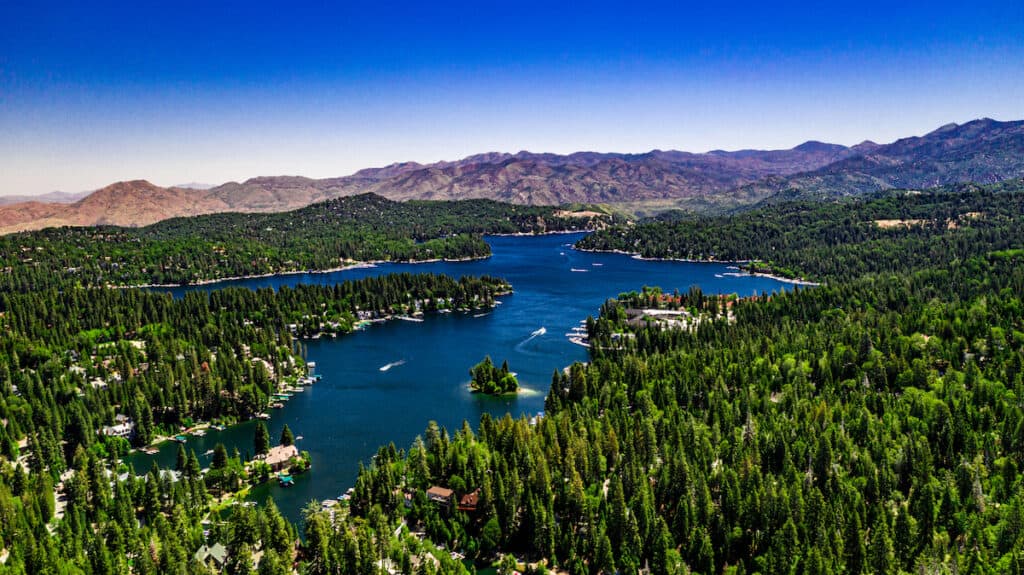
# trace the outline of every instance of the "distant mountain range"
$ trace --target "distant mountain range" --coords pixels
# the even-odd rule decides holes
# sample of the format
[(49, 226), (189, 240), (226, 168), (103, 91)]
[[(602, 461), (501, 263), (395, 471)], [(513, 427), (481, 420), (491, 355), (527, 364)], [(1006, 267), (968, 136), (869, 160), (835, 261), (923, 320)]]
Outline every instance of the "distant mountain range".
[(145, 181), (118, 182), (71, 203), (36, 200), (0, 206), (0, 233), (64, 225), (145, 225), (171, 217), (227, 211), (256, 212), (283, 211), (342, 196), (372, 192), (393, 200), (487, 198), (522, 204), (564, 204), (571, 203), (646, 204), (718, 212), (775, 198), (843, 196), (896, 187), (915, 189), (960, 182), (988, 183), (1024, 176), (1024, 121), (1005, 122), (983, 119), (961, 125), (949, 124), (920, 137), (906, 138), (884, 145), (866, 141), (853, 147), (810, 141), (788, 150), (711, 151), (703, 154), (657, 150), (642, 154), (580, 152), (568, 155), (528, 153), (488, 153), (427, 165), (410, 162), (363, 170), (346, 177), (314, 179), (293, 176), (259, 177), (205, 189), (195, 184), (164, 189)]

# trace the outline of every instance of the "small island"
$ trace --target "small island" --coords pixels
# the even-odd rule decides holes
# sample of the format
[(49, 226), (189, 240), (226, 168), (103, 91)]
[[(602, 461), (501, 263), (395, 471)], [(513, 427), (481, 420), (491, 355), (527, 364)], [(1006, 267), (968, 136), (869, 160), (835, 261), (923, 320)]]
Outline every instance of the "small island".
[(472, 391), (492, 395), (515, 393), (520, 389), (516, 375), (510, 372), (506, 360), (500, 368), (496, 367), (489, 356), (485, 356), (484, 360), (470, 369)]

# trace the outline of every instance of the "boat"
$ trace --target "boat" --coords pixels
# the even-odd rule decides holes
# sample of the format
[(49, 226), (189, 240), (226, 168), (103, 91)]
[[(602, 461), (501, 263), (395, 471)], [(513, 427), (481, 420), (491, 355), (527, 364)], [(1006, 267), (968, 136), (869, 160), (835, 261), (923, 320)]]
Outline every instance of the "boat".
[(266, 413), (260, 413), (255, 416), (258, 419), (264, 420), (268, 420), (270, 419), (270, 415)]
[(215, 430), (218, 431), (224, 431), (226, 428), (226, 426), (220, 425), (211, 425), (210, 427)]
[(206, 435), (206, 431), (203, 429), (198, 429), (191, 432), (192, 435), (198, 437), (203, 437)]
[(594, 262), (590, 265), (599, 267), (605, 265), (602, 263)]
[(206, 456), (211, 456), (214, 454), (214, 450), (212, 449), (205, 451), (203, 455)]
[(294, 485), (294, 480), (292, 476), (283, 474), (278, 476), (279, 482), (280, 487), (290, 487)]
[(300, 435), (295, 437), (295, 440), (298, 441), (303, 439), (303, 436)]
[(572, 268), (571, 268), (570, 272), (585, 273), (590, 271), (586, 269)]
[(140, 450), (144, 453), (148, 455), (155, 455), (159, 453), (159, 449), (154, 447), (147, 447)]
[(185, 444), (187, 441), (187, 437), (183, 435), (177, 435), (172, 438), (172, 441), (174, 441), (181, 444)]
[(424, 320), (423, 318), (419, 318), (405, 315), (398, 315), (400, 316), (395, 316), (396, 318), (397, 319), (405, 321), (418, 322), (423, 322)]
[(270, 407), (276, 409), (280, 409), (284, 407), (284, 404), (280, 402), (275, 402), (270, 405)]

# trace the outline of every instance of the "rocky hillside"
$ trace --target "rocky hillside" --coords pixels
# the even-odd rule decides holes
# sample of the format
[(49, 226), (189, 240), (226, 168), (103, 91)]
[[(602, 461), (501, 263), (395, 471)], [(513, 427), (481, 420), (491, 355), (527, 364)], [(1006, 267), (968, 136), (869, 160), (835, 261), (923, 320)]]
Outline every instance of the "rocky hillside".
[(770, 177), (737, 189), (736, 194), (753, 198), (769, 198), (826, 197), (862, 194), (890, 188), (921, 189), (964, 182), (993, 183), (1024, 176), (1024, 121), (1004, 122), (982, 119), (960, 125), (949, 124), (920, 137), (904, 138), (887, 145), (867, 144), (853, 148), (853, 155), (817, 169), (784, 177)]
[(868, 142), (851, 147), (812, 141), (788, 150), (714, 151), (702, 154), (657, 150), (642, 154), (625, 154), (582, 152), (566, 155), (528, 153), (485, 153), (454, 161), (426, 165), (410, 162), (363, 170), (349, 176), (319, 180), (293, 176), (259, 177), (242, 182), (231, 182), (208, 189), (160, 188), (142, 180), (113, 184), (71, 204), (32, 202), (0, 206), (0, 233), (64, 225), (146, 225), (166, 218), (226, 211), (249, 212), (286, 211), (333, 198), (371, 192), (393, 200), (425, 199), (446, 200), (485, 198), (530, 205), (557, 205), (569, 203), (652, 204), (714, 210), (754, 204), (768, 198), (823, 197), (864, 193), (894, 187), (921, 188), (960, 182), (988, 183), (1024, 176), (1024, 121), (1005, 122), (983, 119), (961, 125), (951, 124), (920, 137), (913, 137), (882, 145)]
[(206, 192), (179, 188), (163, 188), (142, 180), (115, 183), (96, 191), (82, 199), (69, 204), (59, 203), (26, 202), (0, 206), (0, 234), (26, 230), (63, 226), (86, 226), (101, 225), (142, 226), (176, 216), (186, 216), (228, 211), (231, 207)]

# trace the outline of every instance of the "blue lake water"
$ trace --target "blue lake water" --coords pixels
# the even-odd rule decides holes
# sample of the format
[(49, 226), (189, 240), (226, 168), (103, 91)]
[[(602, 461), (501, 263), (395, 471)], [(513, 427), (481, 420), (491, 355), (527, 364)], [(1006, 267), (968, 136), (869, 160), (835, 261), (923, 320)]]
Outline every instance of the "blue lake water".
[[(288, 489), (268, 484), (255, 489), (252, 497), (261, 502), (271, 495), (286, 516), (297, 521), (306, 502), (339, 496), (354, 484), (359, 462), (368, 462), (379, 446), (392, 442), (405, 449), (432, 419), (453, 432), (467, 419), (475, 429), (482, 414), (533, 415), (542, 410), (552, 373), (576, 361), (587, 361), (586, 349), (568, 341), (567, 332), (597, 310), (607, 298), (645, 286), (659, 286), (666, 291), (698, 285), (707, 293), (750, 295), (786, 289), (790, 286), (772, 279), (741, 274), (725, 264), (644, 261), (624, 255), (577, 252), (570, 247), (582, 234), (528, 237), (488, 237), (494, 255), (487, 260), (414, 264), (387, 264), (324, 274), (299, 274), (240, 280), (172, 290), (180, 294), (187, 290), (211, 290), (231, 286), (254, 288), (304, 284), (333, 284), (347, 280), (400, 272), (501, 276), (512, 283), (515, 294), (501, 298), (502, 304), (484, 316), (477, 312), (428, 315), (423, 322), (391, 321), (345, 336), (304, 342), (308, 359), (315, 362), (323, 379), (286, 403), (283, 409), (272, 410), (268, 426), (275, 444), (285, 423), (301, 438), (296, 445), (312, 454), (313, 468)], [(489, 397), (468, 392), (469, 369), (487, 354), (498, 363), (506, 359), (526, 390), (514, 397)], [(210, 460), (202, 454), (219, 443), (251, 455), (255, 422), (248, 422), (201, 438), (189, 437), (187, 448), (194, 449), (205, 467)], [(137, 471), (147, 471), (153, 460), (166, 467), (173, 467), (177, 446), (169, 443), (155, 456), (138, 455), (131, 459)]]

